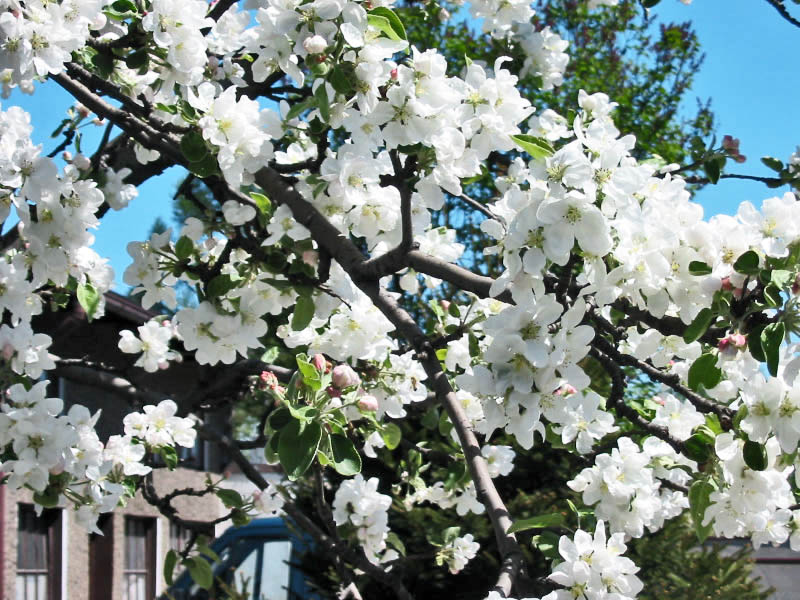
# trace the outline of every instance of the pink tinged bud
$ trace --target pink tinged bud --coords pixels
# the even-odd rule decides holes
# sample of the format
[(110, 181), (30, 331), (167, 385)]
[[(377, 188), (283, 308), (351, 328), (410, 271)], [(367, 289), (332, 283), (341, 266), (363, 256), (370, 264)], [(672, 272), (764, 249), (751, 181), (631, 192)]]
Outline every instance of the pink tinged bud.
[(359, 408), (365, 411), (369, 411), (373, 412), (378, 410), (378, 400), (374, 396), (370, 395), (364, 395), (359, 399), (358, 404)]
[(316, 370), (323, 374), (326, 370), (327, 362), (323, 355), (318, 353), (314, 355), (312, 359), (312, 363)]
[(740, 333), (735, 333), (728, 336), (731, 340), (731, 343), (738, 348), (742, 348), (746, 346), (747, 341), (745, 336)]
[(744, 348), (747, 343), (746, 337), (739, 333), (734, 333), (728, 335), (720, 340), (718, 343), (718, 348), (722, 356), (726, 358), (731, 358), (736, 356), (739, 350)]
[(738, 163), (742, 163), (746, 162), (746, 156), (741, 154), (737, 154), (732, 157), (734, 161)]
[(89, 158), (81, 154), (77, 154), (73, 159), (72, 164), (80, 170), (88, 170), (91, 166), (91, 162)]
[(741, 298), (743, 293), (743, 289), (741, 288), (734, 288), (732, 294), (734, 298), (739, 299)]
[(340, 390), (358, 385), (361, 383), (360, 377), (358, 375), (349, 365), (343, 364), (335, 366), (332, 372), (332, 381), (334, 386)]
[(443, 310), (448, 311), (451, 304), (451, 302), (446, 300), (440, 300), (440, 305)]
[(735, 154), (738, 154), (740, 142), (740, 140), (729, 135), (725, 135), (723, 139), (722, 144), (723, 149)]
[(725, 277), (721, 279), (721, 288), (726, 291), (730, 291), (734, 288), (731, 282), (729, 277)]
[(306, 264), (312, 267), (316, 267), (319, 261), (319, 252), (312, 250), (307, 250), (302, 253), (302, 261)]
[(278, 381), (276, 376), (271, 372), (267, 371), (263, 371), (259, 377), (263, 387), (266, 387), (272, 389), (276, 389), (278, 386)]
[(2, 356), (7, 362), (14, 356), (15, 350), (14, 346), (9, 343), (5, 343), (2, 349)]
[(303, 48), (310, 54), (321, 54), (327, 49), (328, 45), (327, 41), (321, 35), (315, 35), (307, 38), (303, 41)]
[(326, 391), (331, 398), (337, 398), (341, 397), (341, 391), (335, 387), (333, 386), (329, 386), (326, 390)]
[(390, 76), (392, 80), (397, 81), (398, 77), (398, 70), (397, 68), (393, 68), (390, 73)]
[(73, 157), (71, 153), (69, 151), (65, 151), (62, 153), (62, 157), (65, 162), (71, 162)]
[(88, 116), (91, 112), (87, 107), (82, 104), (78, 103), (75, 107), (76, 111), (80, 116), (84, 118)]
[(169, 368), (169, 362), (165, 361), (163, 361), (158, 363), (158, 369), (163, 370), (165, 370)]

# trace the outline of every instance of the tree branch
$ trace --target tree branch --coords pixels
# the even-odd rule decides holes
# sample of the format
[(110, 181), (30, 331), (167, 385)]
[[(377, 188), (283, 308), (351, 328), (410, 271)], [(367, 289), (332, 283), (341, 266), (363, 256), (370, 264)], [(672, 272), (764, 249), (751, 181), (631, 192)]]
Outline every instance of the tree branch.
[(774, 7), (781, 16), (787, 21), (791, 24), (799, 28), (800, 28), (800, 21), (792, 16), (787, 9), (783, 0), (766, 0), (768, 4)]

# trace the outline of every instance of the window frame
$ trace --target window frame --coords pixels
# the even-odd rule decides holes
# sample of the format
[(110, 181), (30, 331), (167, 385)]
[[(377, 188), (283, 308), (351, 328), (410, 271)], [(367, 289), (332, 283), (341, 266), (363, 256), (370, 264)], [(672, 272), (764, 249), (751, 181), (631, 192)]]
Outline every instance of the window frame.
[[(46, 574), (46, 600), (61, 600), (63, 559), (62, 550), (63, 511), (59, 509), (45, 509), (40, 516), (36, 516), (34, 505), (27, 503), (18, 503), (17, 508), (17, 549), (15, 581), (15, 590), (18, 594), (19, 576)], [(23, 545), (23, 535), (30, 530), (23, 527), (22, 518), (32, 518), (34, 522), (39, 521), (45, 528), (46, 541), (45, 545), (46, 553), (46, 561), (45, 568), (20, 568), (21, 552), (24, 552)], [(29, 600), (23, 593), (23, 599)]]

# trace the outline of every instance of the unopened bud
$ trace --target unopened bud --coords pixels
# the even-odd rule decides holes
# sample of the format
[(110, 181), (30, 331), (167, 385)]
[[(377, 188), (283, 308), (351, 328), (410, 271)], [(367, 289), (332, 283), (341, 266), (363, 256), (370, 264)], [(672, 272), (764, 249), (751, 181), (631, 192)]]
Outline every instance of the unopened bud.
[(75, 107), (76, 112), (82, 117), (84, 118), (88, 117), (91, 112), (87, 107), (82, 104), (78, 103)]
[(303, 42), (303, 48), (310, 54), (321, 54), (327, 49), (328, 45), (327, 41), (321, 35), (315, 35), (305, 39)]
[(91, 162), (89, 158), (82, 154), (78, 154), (73, 157), (72, 163), (75, 167), (82, 171), (88, 170), (91, 166)]
[(9, 343), (5, 343), (2, 348), (2, 357), (8, 362), (13, 356), (16, 350), (15, 350), (14, 346)]
[(392, 80), (397, 81), (398, 79), (398, 70), (396, 67), (392, 69), (390, 73), (390, 76)]
[(721, 339), (718, 343), (718, 348), (721, 355), (725, 358), (732, 358), (737, 355), (738, 351), (746, 347), (747, 341), (746, 337), (740, 333), (732, 333)]
[(340, 398), (341, 396), (341, 392), (340, 390), (333, 386), (329, 386), (326, 390), (327, 394), (332, 398)]
[(450, 301), (446, 300), (440, 300), (439, 304), (444, 311), (448, 311), (450, 307), (451, 303)]
[(726, 276), (721, 279), (721, 289), (725, 291), (729, 291), (733, 290), (734, 287), (730, 280), (730, 279), (731, 278)]
[(340, 390), (359, 385), (361, 382), (360, 377), (349, 365), (343, 364), (335, 366), (332, 372), (332, 381), (334, 386)]
[(379, 406), (378, 401), (375, 397), (371, 395), (365, 394), (359, 398), (358, 404), (359, 408), (363, 410), (372, 412), (377, 411)]
[(71, 162), (73, 157), (71, 153), (69, 151), (65, 151), (62, 153), (62, 157), (65, 162)]
[(316, 353), (312, 358), (312, 363), (316, 370), (324, 374), (327, 370), (327, 362), (325, 358), (322, 354)]
[(312, 267), (316, 267), (319, 261), (319, 253), (314, 250), (307, 250), (302, 253), (302, 261), (306, 264)]
[(450, 12), (445, 9), (446, 8), (441, 8), (437, 16), (440, 22), (444, 22), (448, 20), (451, 16)]

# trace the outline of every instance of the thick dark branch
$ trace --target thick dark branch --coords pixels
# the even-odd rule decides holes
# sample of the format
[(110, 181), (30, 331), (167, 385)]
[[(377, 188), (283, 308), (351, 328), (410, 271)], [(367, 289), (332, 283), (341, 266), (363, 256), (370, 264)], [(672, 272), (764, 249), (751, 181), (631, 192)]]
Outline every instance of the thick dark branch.
[(624, 373), (616, 362), (593, 347), (589, 352), (604, 368), (611, 378), (612, 382), (611, 391), (608, 401), (608, 406), (615, 409), (618, 415), (623, 416), (643, 430), (670, 444), (677, 453), (684, 453), (685, 443), (670, 435), (665, 427), (654, 425), (629, 406), (624, 401), (624, 393), (626, 385)]
[[(459, 266), (442, 260), (419, 251), (412, 251), (408, 253), (408, 265), (416, 271), (444, 280), (462, 290), (473, 293), (481, 298), (490, 298), (490, 288), (494, 281), (492, 278), (478, 274)], [(498, 300), (508, 303), (514, 303), (510, 293), (507, 289), (496, 296)]]
[(701, 396), (682, 384), (677, 374), (667, 373), (653, 366), (630, 355), (621, 352), (601, 336), (596, 336), (591, 345), (595, 346), (618, 365), (625, 365), (634, 367), (652, 379), (666, 385), (689, 400), (699, 411), (717, 414), (724, 429), (730, 429), (734, 412), (729, 408), (718, 404)]
[(218, 21), (227, 10), (236, 3), (237, 0), (218, 0), (212, 3), (212, 8), (207, 15), (215, 21)]
[(800, 21), (791, 15), (785, 5), (784, 0), (766, 0), (768, 4), (774, 7), (783, 18), (791, 24), (799, 28), (800, 28)]

